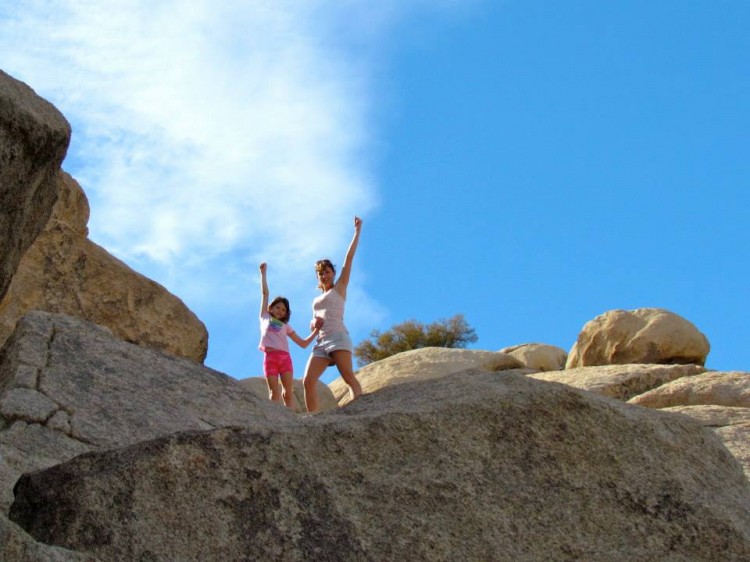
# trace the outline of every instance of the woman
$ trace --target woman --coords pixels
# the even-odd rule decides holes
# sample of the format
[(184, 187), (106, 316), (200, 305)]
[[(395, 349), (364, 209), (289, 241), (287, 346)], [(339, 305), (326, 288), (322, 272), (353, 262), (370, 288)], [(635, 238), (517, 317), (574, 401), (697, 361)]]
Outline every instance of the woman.
[(347, 289), (350, 277), (352, 263), (358, 244), (362, 223), (360, 217), (354, 217), (354, 236), (348, 248), (339, 277), (336, 280), (336, 271), (330, 260), (324, 259), (316, 263), (316, 273), (322, 294), (313, 301), (313, 313), (314, 319), (310, 329), (315, 329), (322, 321), (317, 340), (307, 364), (303, 380), (306, 406), (308, 412), (314, 412), (318, 410), (317, 382), (327, 367), (335, 364), (341, 376), (349, 387), (351, 398), (355, 399), (362, 394), (361, 387), (354, 374), (352, 359), (353, 344), (344, 323), (344, 312)]

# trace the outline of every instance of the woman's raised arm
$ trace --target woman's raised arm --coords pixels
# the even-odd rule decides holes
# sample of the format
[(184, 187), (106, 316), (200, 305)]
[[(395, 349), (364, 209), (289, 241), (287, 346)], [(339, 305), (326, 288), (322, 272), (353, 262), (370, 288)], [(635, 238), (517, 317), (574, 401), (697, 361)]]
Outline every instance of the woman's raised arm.
[(335, 284), (335, 289), (344, 297), (345, 297), (350, 277), (352, 264), (358, 245), (362, 223), (362, 219), (355, 216), (354, 219), (354, 234), (352, 240), (349, 245), (339, 277)]

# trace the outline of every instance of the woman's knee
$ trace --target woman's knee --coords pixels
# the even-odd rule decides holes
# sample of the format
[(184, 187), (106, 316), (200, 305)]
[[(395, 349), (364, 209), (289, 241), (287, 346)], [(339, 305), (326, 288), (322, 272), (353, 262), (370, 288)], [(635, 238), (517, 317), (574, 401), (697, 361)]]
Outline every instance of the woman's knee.
[(316, 386), (320, 375), (316, 376), (306, 374), (303, 379), (303, 385), (306, 390), (314, 389)]

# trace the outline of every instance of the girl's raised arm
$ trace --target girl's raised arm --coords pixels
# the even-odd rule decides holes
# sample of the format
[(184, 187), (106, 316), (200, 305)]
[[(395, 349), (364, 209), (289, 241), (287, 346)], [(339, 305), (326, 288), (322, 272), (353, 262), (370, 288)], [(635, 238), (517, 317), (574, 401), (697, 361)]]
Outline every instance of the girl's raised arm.
[(261, 293), (262, 295), (260, 309), (260, 315), (267, 311), (268, 305), (268, 300), (269, 292), (267, 283), (266, 274), (267, 265), (264, 261), (259, 267), (261, 284)]
[(344, 297), (345, 297), (350, 277), (352, 263), (356, 252), (359, 240), (362, 223), (362, 219), (355, 216), (354, 219), (354, 234), (347, 251), (344, 262), (338, 279), (335, 284), (335, 289)]

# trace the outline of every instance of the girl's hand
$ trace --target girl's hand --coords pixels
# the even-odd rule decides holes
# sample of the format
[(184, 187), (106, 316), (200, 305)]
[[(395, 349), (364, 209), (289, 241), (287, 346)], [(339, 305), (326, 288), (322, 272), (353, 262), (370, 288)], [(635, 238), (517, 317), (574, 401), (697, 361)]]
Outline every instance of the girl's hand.
[(267, 266), (266, 262), (264, 262), (259, 265), (259, 269), (260, 273), (265, 273), (267, 268)]
[(354, 218), (354, 224), (355, 230), (359, 231), (362, 225), (362, 219), (356, 216)]

